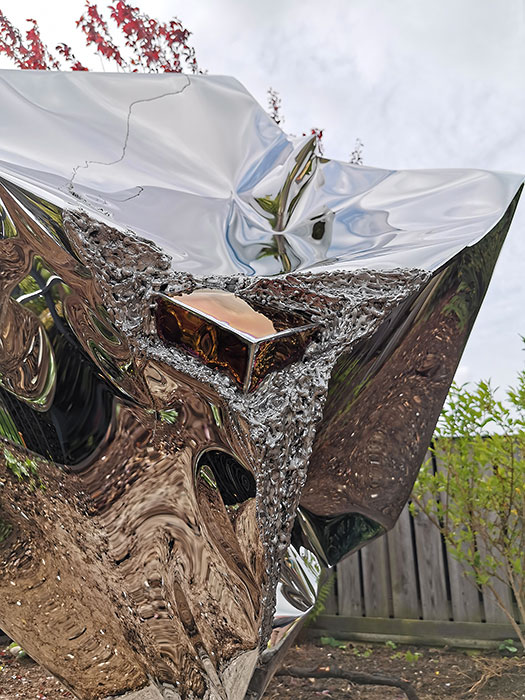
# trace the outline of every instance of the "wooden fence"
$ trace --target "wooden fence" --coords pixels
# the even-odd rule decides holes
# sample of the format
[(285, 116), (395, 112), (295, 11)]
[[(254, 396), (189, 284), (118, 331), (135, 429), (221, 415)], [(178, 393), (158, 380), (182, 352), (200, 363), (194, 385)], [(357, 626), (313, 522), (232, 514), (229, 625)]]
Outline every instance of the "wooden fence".
[[(334, 590), (326, 606), (325, 613), (318, 618), (310, 633), (354, 639), (428, 642), (432, 644), (447, 642), (458, 645), (488, 647), (494, 645), (495, 641), (515, 637), (515, 633), (507, 618), (485, 585), (480, 592), (464, 572), (463, 565), (451, 556), (439, 531), (422, 512), (413, 517), (406, 506), (393, 529), (349, 557), (338, 565)], [(508, 608), (518, 613), (509, 587), (494, 579), (493, 585)]]

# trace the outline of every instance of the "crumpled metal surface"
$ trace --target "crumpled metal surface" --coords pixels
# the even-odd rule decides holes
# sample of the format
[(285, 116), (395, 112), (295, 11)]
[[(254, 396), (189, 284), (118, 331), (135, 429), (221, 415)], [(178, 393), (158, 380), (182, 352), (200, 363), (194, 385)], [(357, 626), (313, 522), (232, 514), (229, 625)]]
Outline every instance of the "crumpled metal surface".
[(512, 218), (523, 180), (521, 175), (469, 170), (386, 171), (319, 158), (313, 139), (288, 138), (236, 80), (222, 77), (1, 71), (2, 117), (0, 124), (0, 487), (0, 625), (82, 698), (258, 698), (314, 602), (322, 566), (330, 566), (392, 526), (407, 499)]
[[(433, 271), (466, 246), (474, 244), (497, 223), (521, 183), (521, 176), (475, 170), (393, 171), (347, 164), (316, 157), (312, 138), (288, 138), (238, 82), (226, 77), (89, 73), (85, 75), (3, 71), (1, 81), (4, 104), (1, 126), (0, 160), (5, 174), (20, 177), (54, 202), (72, 205), (80, 201), (120, 226), (156, 242), (172, 259), (173, 268), (197, 274), (224, 274), (271, 275), (293, 270), (415, 267)], [(268, 253), (279, 244), (284, 249), (280, 260)]]

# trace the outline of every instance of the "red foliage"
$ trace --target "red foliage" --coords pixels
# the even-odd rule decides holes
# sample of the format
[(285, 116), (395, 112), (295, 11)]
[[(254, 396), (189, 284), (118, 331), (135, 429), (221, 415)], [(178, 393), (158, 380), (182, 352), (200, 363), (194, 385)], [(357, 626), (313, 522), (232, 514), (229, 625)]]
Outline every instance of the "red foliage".
[(126, 46), (130, 48), (132, 52), (131, 64), (134, 68), (149, 72), (182, 72), (181, 56), (190, 72), (197, 73), (198, 69), (194, 49), (188, 44), (190, 32), (184, 28), (179, 20), (174, 17), (169, 23), (162, 23), (141, 12), (138, 7), (133, 7), (122, 0), (118, 0), (116, 4), (110, 7), (113, 20), (126, 37)]
[(108, 60), (114, 60), (120, 67), (128, 67), (117, 46), (113, 41), (106, 22), (100, 14), (96, 5), (92, 5), (89, 0), (86, 2), (87, 12), (80, 17), (76, 24), (83, 32), (86, 36), (86, 44), (95, 46), (96, 51)]
[(89, 69), (81, 64), (76, 58), (73, 53), (71, 49), (68, 45), (64, 44), (59, 44), (56, 48), (60, 55), (62, 55), (66, 61), (70, 63), (72, 71), (88, 71)]
[[(315, 137), (319, 154), (322, 155), (324, 151), (322, 137), (323, 139), (323, 130), (319, 128), (315, 127), (310, 130), (311, 135)], [(305, 135), (307, 134), (302, 134)]]
[[(109, 7), (116, 28), (122, 33), (126, 50), (120, 48), (113, 38), (107, 23), (96, 5), (87, 0), (85, 12), (75, 24), (84, 33), (87, 45), (94, 47), (96, 53), (104, 59), (115, 62), (118, 68), (126, 71), (161, 72), (182, 72), (184, 67), (194, 73), (199, 72), (194, 50), (189, 44), (190, 33), (176, 17), (166, 23), (159, 22), (122, 0)], [(89, 70), (78, 61), (67, 44), (61, 42), (56, 48), (59, 58), (55, 58), (41, 38), (37, 22), (31, 18), (27, 21), (32, 25), (24, 36), (0, 10), (0, 52), (5, 54), (21, 69), (49, 70), (62, 68), (60, 57), (71, 70), (82, 71)]]
[(42, 70), (54, 68), (59, 69), (59, 63), (52, 55), (41, 39), (37, 23), (34, 19), (27, 19), (31, 26), (26, 32), (25, 39), (19, 30), (11, 24), (11, 23), (0, 10), (0, 53), (5, 53), (8, 57), (12, 59), (16, 66), (23, 69), (31, 69)]

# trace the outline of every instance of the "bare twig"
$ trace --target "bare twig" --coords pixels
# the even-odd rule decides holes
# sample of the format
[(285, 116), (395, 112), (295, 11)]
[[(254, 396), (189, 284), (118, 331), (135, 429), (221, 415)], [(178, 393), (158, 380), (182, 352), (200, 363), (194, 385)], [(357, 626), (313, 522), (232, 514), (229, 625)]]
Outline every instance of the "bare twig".
[(468, 693), (472, 694), (484, 687), (488, 681), (494, 678), (500, 677), (505, 673), (519, 673), (525, 666), (525, 660), (521, 657), (511, 657), (495, 658), (479, 657), (474, 659), (475, 664), (481, 673), (481, 677), (469, 688)]
[(319, 668), (309, 669), (294, 667), (285, 667), (276, 672), (276, 676), (290, 676), (300, 678), (337, 678), (346, 680), (358, 685), (372, 685), (396, 687), (402, 690), (406, 695), (409, 700), (418, 700), (418, 696), (412, 686), (408, 682), (398, 678), (380, 675), (357, 672), (347, 671), (340, 668), (331, 668), (323, 671)]

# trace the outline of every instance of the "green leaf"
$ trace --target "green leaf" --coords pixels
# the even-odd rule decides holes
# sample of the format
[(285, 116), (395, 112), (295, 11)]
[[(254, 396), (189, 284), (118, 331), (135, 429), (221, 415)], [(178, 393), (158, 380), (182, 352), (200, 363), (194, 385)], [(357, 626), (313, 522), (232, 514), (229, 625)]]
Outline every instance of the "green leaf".
[(347, 645), (343, 642), (339, 641), (332, 637), (324, 637), (324, 636), (320, 638), (320, 641), (323, 646), (328, 646), (341, 649), (346, 649)]

